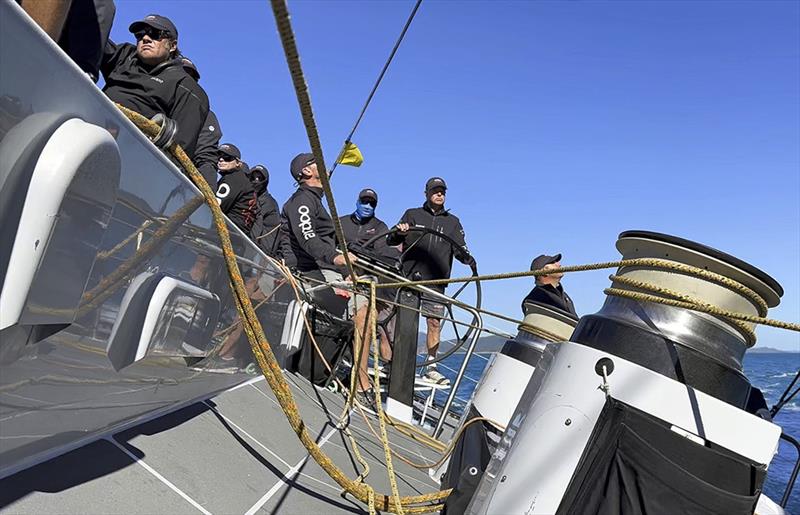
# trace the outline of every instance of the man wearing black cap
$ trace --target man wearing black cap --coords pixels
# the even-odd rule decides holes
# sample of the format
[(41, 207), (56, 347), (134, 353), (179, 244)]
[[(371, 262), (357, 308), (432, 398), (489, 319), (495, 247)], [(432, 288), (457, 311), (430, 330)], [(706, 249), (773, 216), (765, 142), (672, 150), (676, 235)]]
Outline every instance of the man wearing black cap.
[[(218, 147), (222, 136), (222, 132), (217, 118), (214, 112), (210, 108), (208, 113), (198, 136), (196, 146), (193, 162), (198, 170), (213, 189), (216, 187), (217, 179)], [(198, 70), (193, 62), (185, 56), (181, 56), (182, 65), (184, 69), (193, 79), (199, 83), (200, 75)]]
[[(291, 175), (298, 184), (297, 191), (287, 200), (282, 209), (282, 217), (288, 222), (290, 244), (297, 261), (297, 269), (301, 272), (320, 270), (340, 271), (340, 267), (345, 265), (345, 257), (337, 252), (334, 226), (331, 218), (322, 202), (323, 192), (322, 184), (313, 154), (303, 153), (296, 156), (290, 164)], [(355, 261), (355, 256), (351, 254), (351, 259)]]
[[(549, 305), (571, 314), (577, 316), (573, 302), (560, 283), (563, 273), (555, 273), (536, 277), (535, 286), (528, 294), (523, 301), (522, 305), (523, 313), (525, 312), (525, 302), (530, 301)], [(561, 253), (553, 256), (541, 255), (537, 257), (532, 261), (530, 270), (550, 269), (555, 269), (560, 268)]]
[[(348, 244), (362, 245), (378, 235), (388, 232), (388, 226), (374, 214), (379, 200), (377, 194), (372, 188), (365, 188), (359, 192), (356, 204), (356, 209), (352, 214), (339, 217), (345, 239)], [(365, 252), (372, 252), (380, 257), (399, 260), (399, 251), (394, 247), (388, 246), (385, 238), (380, 238), (368, 249), (364, 249)], [(384, 320), (390, 316), (391, 311), (387, 311), (388, 305), (380, 300), (390, 299), (394, 293), (382, 288), (378, 291), (379, 305), (379, 321)], [(389, 342), (389, 336), (383, 328), (379, 325), (381, 357), (389, 362), (391, 358), (391, 348)], [(365, 374), (367, 370), (367, 354), (362, 357), (362, 368)], [(367, 313), (365, 305), (363, 315), (364, 319)], [(359, 321), (362, 317), (360, 313), (355, 319)], [(387, 364), (386, 370), (390, 370), (390, 365)]]
[(184, 69), (177, 46), (178, 32), (174, 24), (167, 17), (153, 14), (131, 24), (129, 30), (136, 37), (137, 45), (126, 43), (118, 45), (108, 40), (100, 68), (106, 83), (103, 90), (110, 99), (149, 118), (161, 115), (158, 121), (162, 126), (163, 137), (156, 137), (155, 143), (164, 148), (175, 142), (182, 146), (190, 158), (194, 159), (197, 140), (208, 114), (209, 102), (206, 93)]
[[(356, 204), (356, 209), (352, 214), (339, 217), (345, 238), (348, 243), (363, 244), (378, 234), (384, 233), (388, 232), (388, 226), (375, 215), (375, 211), (378, 200), (377, 192), (369, 188), (365, 188), (359, 193)], [(376, 251), (380, 246), (386, 246), (385, 240), (375, 242)]]
[(238, 148), (232, 144), (226, 143), (219, 146), (218, 152), (219, 156), (218, 165), (220, 176), (217, 186), (216, 196), (219, 202), (222, 212), (226, 214), (236, 226), (240, 228), (246, 235), (251, 236), (253, 226), (258, 214), (258, 200), (251, 182), (242, 168), (241, 154)]
[[(333, 221), (322, 202), (323, 192), (322, 184), (313, 154), (303, 153), (296, 156), (290, 164), (291, 175), (298, 184), (297, 191), (287, 200), (282, 209), (282, 218), (287, 228), (291, 250), (295, 257), (297, 270), (314, 281), (312, 285), (321, 281), (332, 283), (343, 281), (342, 268), (346, 263), (344, 255), (338, 252)], [(349, 301), (339, 308), (335, 298), (331, 301), (330, 289), (326, 289), (318, 293), (317, 303), (337, 316), (343, 316), (346, 308), (354, 318), (356, 330), (362, 331), (367, 299), (362, 295), (349, 295)], [(371, 408), (375, 402), (374, 394), (371, 389), (365, 366), (360, 372), (357, 384), (357, 399), (359, 403)], [(357, 262), (357, 257), (353, 254), (349, 254), (351, 262)]]
[(287, 235), (280, 230), (281, 224), (281, 219), (279, 207), (275, 199), (268, 191), (269, 171), (262, 165), (257, 165), (250, 169), (250, 179), (258, 199), (260, 215), (255, 222), (253, 230), (253, 237), (261, 249), (271, 256), (281, 258), (283, 248), (282, 241)]
[[(388, 245), (402, 244), (405, 255), (403, 263), (404, 276), (412, 280), (449, 279), (454, 257), (461, 262), (472, 267), (475, 263), (466, 246), (464, 231), (459, 219), (444, 207), (447, 187), (445, 181), (439, 177), (433, 177), (427, 181), (425, 188), (426, 200), (422, 207), (407, 209), (397, 226), (401, 230), (388, 237)], [(427, 335), (426, 340), (429, 357), (435, 358), (438, 350), (441, 328), (441, 319), (444, 315), (445, 307), (439, 300), (422, 297), (421, 308), (427, 323)], [(437, 370), (435, 364), (427, 367), (422, 378), (437, 384), (449, 384), (449, 380)], [(428, 233), (408, 232), (410, 227), (424, 227), (451, 237), (459, 247), (455, 248), (448, 241)], [(444, 293), (445, 286), (430, 286), (430, 288)]]

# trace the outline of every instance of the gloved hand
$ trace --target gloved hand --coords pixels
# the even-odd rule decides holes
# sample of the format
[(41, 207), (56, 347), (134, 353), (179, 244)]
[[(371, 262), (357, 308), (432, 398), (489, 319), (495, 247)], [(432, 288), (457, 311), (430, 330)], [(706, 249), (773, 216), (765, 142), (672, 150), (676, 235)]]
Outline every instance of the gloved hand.
[(158, 113), (150, 119), (152, 121), (160, 126), (160, 131), (152, 140), (156, 146), (162, 149), (167, 149), (174, 143), (175, 137), (178, 131), (178, 126), (177, 122), (167, 117), (163, 113)]
[(466, 252), (460, 252), (455, 256), (458, 260), (471, 268), (476, 265), (476, 261), (474, 257), (470, 254)]

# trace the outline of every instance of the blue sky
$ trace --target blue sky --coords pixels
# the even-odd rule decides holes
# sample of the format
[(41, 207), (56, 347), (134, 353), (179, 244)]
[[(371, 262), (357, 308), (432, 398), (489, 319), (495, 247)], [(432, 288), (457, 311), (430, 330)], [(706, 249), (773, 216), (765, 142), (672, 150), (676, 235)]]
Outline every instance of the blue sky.
[[(392, 225), (406, 208), (422, 204), (425, 179), (438, 174), (449, 182), (448, 206), (461, 219), (482, 273), (525, 270), (537, 254), (562, 252), (564, 265), (617, 259), (614, 243), (621, 230), (644, 229), (669, 233), (714, 246), (760, 267), (780, 281), (786, 290), (782, 305), (769, 315), (796, 322), (800, 315), (800, 2), (773, 2), (437, 2), (425, 1), (354, 140), (365, 154), (361, 169), (339, 167), (332, 181), (339, 211), (352, 212), (355, 194), (366, 185), (379, 191), (378, 215)], [(181, 49), (196, 62), (225, 135), (223, 139), (239, 146), (250, 165), (262, 163), (271, 171), (270, 189), (281, 204), (291, 192), (288, 161), (308, 145), (268, 1), (134, 1), (118, 0), (114, 40), (130, 41), (127, 24), (157, 9), (179, 27)], [(328, 163), (336, 155), (412, 7), (413, 1), (307, 1), (288, 3)], [(581, 314), (593, 313), (602, 305), (608, 272), (589, 272), (565, 277), (564, 284)], [(520, 279), (484, 285), (484, 306), (516, 317), (532, 280)], [(759, 328), (759, 344), (800, 351), (800, 334)]]

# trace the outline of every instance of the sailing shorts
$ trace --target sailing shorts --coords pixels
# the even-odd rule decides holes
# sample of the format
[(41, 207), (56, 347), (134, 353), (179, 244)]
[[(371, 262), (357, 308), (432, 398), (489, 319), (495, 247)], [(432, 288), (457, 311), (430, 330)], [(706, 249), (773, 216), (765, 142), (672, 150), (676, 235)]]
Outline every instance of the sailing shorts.
[(427, 299), (423, 297), (421, 300), (420, 305), (421, 314), (426, 318), (439, 319), (439, 320), (444, 317), (445, 309), (445, 305), (433, 300)]
[[(369, 305), (369, 294), (362, 291), (350, 292), (350, 296), (348, 302), (348, 315), (352, 317), (358, 311)], [(327, 282), (343, 282), (345, 279), (341, 274), (333, 270), (325, 269), (321, 269), (322, 272)], [(365, 277), (365, 279), (370, 279), (370, 277)]]

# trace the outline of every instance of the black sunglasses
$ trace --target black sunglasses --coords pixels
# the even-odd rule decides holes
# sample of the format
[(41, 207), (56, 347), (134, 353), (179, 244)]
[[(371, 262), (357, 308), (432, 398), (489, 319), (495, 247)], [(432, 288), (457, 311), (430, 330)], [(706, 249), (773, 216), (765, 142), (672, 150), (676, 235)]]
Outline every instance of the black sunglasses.
[(169, 32), (151, 27), (146, 27), (142, 29), (135, 32), (134, 35), (135, 39), (139, 41), (143, 39), (145, 35), (154, 41), (158, 41), (169, 37)]
[(377, 206), (377, 201), (373, 199), (369, 198), (362, 198), (358, 200), (363, 204), (367, 204), (373, 207), (373, 208)]
[(232, 156), (223, 154), (218, 158), (225, 162), (232, 162), (236, 160), (237, 158)]

